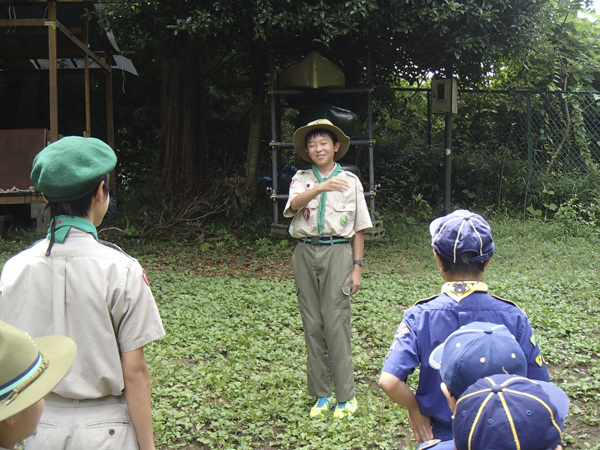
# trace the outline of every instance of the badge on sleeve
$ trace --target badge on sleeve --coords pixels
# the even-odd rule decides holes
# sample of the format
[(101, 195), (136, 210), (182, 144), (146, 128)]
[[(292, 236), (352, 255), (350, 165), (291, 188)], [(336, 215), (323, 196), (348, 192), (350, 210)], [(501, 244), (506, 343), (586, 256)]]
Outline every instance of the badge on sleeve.
[(312, 188), (313, 187), (313, 183), (309, 182), (307, 183), (306, 184), (306, 190), (308, 190)]
[(150, 282), (149, 281), (146, 273), (144, 269), (142, 269), (142, 276), (145, 283), (149, 286), (150, 286)]
[(401, 324), (399, 327), (395, 336), (395, 339), (398, 339), (404, 335), (410, 333), (410, 329), (408, 327), (405, 323), (401, 323)]
[(537, 363), (539, 367), (542, 367), (543, 365), (543, 358), (541, 354), (541, 353), (535, 358), (535, 362)]
[(534, 334), (531, 334), (530, 339), (530, 341), (535, 348), (537, 346), (537, 342)]

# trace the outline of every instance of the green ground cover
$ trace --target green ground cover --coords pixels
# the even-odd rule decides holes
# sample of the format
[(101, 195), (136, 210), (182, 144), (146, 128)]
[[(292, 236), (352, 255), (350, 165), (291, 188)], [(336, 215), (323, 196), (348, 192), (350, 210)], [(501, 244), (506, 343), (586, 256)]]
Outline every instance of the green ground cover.
[[(388, 234), (384, 240), (367, 243), (363, 284), (353, 299), (353, 349), (359, 409), (353, 418), (310, 420), (307, 413), (314, 400), (307, 395), (305, 384), (305, 348), (289, 259), (294, 244), (285, 240), (265, 239), (246, 244), (224, 231), (192, 242), (173, 242), (130, 245), (126, 250), (138, 257), (147, 269), (168, 336), (145, 348), (153, 379), (153, 412), (158, 448), (210, 449), (215, 448), (247, 449), (298, 448), (314, 449), (365, 448), (415, 448), (404, 409), (391, 403), (377, 385), (380, 368), (404, 310), (417, 300), (438, 293), (442, 281), (431, 255), (427, 224), (402, 225), (402, 220), (384, 219)], [(491, 219), (497, 250), (484, 278), (493, 293), (515, 301), (529, 314), (554, 382), (567, 392), (572, 402), (564, 439), (567, 449), (600, 449), (600, 377), (599, 288), (600, 236), (595, 229), (550, 222)], [(0, 240), (0, 263), (31, 240), (31, 236)]]

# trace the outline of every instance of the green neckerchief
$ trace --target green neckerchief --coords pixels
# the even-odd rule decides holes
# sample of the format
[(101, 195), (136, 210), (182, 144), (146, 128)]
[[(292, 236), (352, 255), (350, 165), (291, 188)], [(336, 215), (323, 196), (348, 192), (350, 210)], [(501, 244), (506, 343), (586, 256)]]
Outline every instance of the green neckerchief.
[[(322, 235), (324, 224), (326, 205), (327, 192), (322, 192), (320, 195), (319, 207), (318, 218), (318, 227), (319, 237)], [(341, 167), (339, 163), (335, 163), (335, 167), (333, 171), (327, 178), (323, 179), (315, 163), (312, 167), (313, 172), (319, 182), (322, 183), (327, 180), (337, 175), (342, 172)]]
[[(67, 234), (71, 227), (73, 227), (93, 235), (96, 240), (98, 239), (96, 227), (90, 222), (82, 217), (63, 215), (59, 215), (55, 217), (56, 227), (54, 241), (58, 243), (63, 243)], [(47, 233), (47, 239), (51, 239), (51, 235), (52, 223)]]

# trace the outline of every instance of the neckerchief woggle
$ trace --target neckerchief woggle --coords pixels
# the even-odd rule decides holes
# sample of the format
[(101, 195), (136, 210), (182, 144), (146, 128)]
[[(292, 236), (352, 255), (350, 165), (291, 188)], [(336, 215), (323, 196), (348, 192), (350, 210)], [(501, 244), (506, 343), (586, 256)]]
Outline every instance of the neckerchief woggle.
[[(56, 223), (54, 242), (59, 243), (63, 243), (70, 228), (73, 227), (90, 234), (98, 241), (98, 237), (96, 227), (89, 221), (81, 217), (64, 215), (57, 215), (54, 220)], [(51, 239), (52, 222), (47, 233), (47, 239)]]
[[(320, 194), (319, 207), (318, 216), (317, 220), (319, 237), (322, 235), (324, 224), (326, 204), (327, 192), (325, 191)], [(341, 167), (339, 163), (335, 163), (335, 167), (332, 173), (327, 177), (323, 179), (315, 163), (312, 166), (312, 170), (320, 184), (342, 172)]]

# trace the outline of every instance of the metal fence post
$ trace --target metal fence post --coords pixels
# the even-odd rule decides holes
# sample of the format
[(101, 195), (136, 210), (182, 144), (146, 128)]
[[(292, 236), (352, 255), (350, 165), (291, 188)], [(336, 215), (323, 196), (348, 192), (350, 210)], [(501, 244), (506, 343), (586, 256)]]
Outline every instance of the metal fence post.
[(531, 181), (532, 175), (532, 160), (533, 156), (532, 145), (532, 129), (531, 125), (532, 121), (531, 112), (531, 96), (528, 92), (527, 97), (527, 140), (528, 162), (528, 175), (529, 181)]

